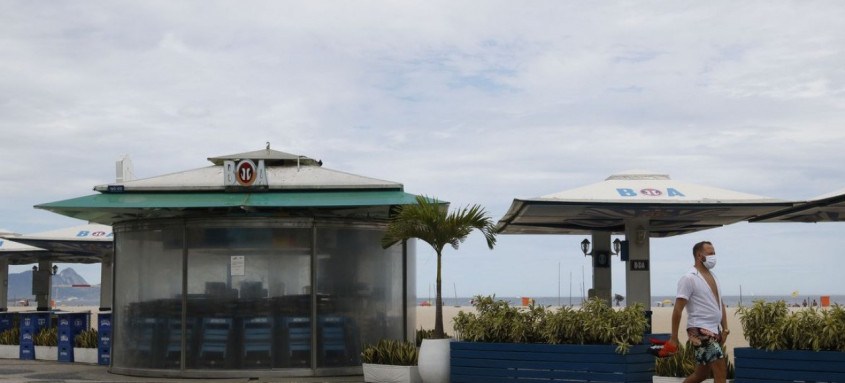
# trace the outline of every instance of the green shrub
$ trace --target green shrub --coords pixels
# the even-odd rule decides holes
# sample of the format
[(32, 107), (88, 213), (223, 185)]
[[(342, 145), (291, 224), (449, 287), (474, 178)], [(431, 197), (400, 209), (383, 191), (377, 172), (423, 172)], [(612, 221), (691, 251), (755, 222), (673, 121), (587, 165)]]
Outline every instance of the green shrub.
[(361, 355), (363, 363), (408, 366), (413, 366), (417, 365), (418, 355), (418, 349), (413, 343), (409, 342), (386, 339), (382, 339), (377, 344), (365, 346)]
[(3, 331), (0, 335), (0, 345), (20, 345), (20, 330), (17, 326)]
[[(667, 377), (687, 377), (693, 373), (696, 367), (696, 362), (694, 356), (694, 349), (688, 341), (685, 346), (680, 344), (677, 353), (669, 357), (663, 358), (656, 358), (655, 365), (655, 375)], [(735, 369), (726, 352), (725, 356), (727, 363), (727, 379), (733, 379), (735, 374)]]
[[(431, 329), (426, 330), (421, 328), (416, 330), (415, 342), (417, 347), (420, 347), (423, 339), (434, 339), (434, 331), (435, 330)], [(444, 338), (450, 338), (451, 336), (447, 333), (444, 332)]]
[(827, 309), (808, 308), (790, 312), (784, 301), (770, 302), (759, 300), (749, 307), (741, 307), (738, 311), (745, 335), (751, 347), (768, 350), (782, 350), (845, 351), (845, 310), (839, 304)]
[(40, 331), (35, 336), (33, 340), (34, 345), (39, 346), (51, 346), (55, 347), (58, 343), (58, 331), (57, 327), (52, 327), (48, 328), (45, 328)]
[(455, 329), (460, 340), (473, 342), (527, 343), (572, 344), (616, 344), (618, 353), (626, 353), (631, 345), (641, 343), (647, 322), (642, 306), (637, 304), (616, 311), (600, 299), (592, 299), (584, 303), (580, 309), (562, 307), (556, 311), (549, 310), (544, 307), (532, 305), (526, 308), (510, 307), (509, 303), (503, 300), (495, 300), (493, 296), (485, 297), (476, 296), (474, 305), (477, 313), (460, 312), (455, 319)]
[(98, 348), (98, 333), (96, 329), (88, 329), (81, 332), (75, 336), (74, 341), (74, 347), (81, 348)]

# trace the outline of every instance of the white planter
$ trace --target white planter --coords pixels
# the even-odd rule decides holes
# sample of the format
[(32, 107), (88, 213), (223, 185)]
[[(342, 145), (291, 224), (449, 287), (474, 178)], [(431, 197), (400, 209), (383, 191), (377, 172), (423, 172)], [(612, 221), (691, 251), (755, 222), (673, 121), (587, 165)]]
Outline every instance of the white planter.
[(58, 360), (58, 347), (50, 346), (34, 346), (35, 352), (35, 359), (40, 360), (47, 360), (54, 361)]
[(74, 362), (79, 363), (83, 363), (98, 364), (98, 348), (80, 348), (74, 347)]
[(20, 345), (0, 345), (0, 358), (5, 359), (20, 359)]
[(422, 381), (417, 366), (400, 366), (394, 365), (372, 364), (363, 363), (364, 381), (370, 383), (421, 383)]
[(453, 339), (424, 339), (420, 348), (418, 360), (419, 373), (424, 383), (450, 383), (450, 344)]

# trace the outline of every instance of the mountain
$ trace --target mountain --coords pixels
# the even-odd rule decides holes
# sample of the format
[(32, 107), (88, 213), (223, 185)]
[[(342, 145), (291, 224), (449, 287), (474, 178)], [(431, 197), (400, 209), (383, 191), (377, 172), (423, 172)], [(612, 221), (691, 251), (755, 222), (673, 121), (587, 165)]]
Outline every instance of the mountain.
[[(65, 304), (72, 305), (88, 305), (99, 306), (100, 289), (99, 285), (87, 287), (79, 287), (81, 285), (88, 285), (88, 282), (71, 268), (65, 268), (52, 277), (52, 299), (59, 305)], [(31, 303), (36, 299), (32, 293), (32, 271), (28, 270), (20, 273), (13, 273), (9, 275), (8, 294), (9, 306), (15, 305), (17, 301), (24, 299), (29, 299)]]

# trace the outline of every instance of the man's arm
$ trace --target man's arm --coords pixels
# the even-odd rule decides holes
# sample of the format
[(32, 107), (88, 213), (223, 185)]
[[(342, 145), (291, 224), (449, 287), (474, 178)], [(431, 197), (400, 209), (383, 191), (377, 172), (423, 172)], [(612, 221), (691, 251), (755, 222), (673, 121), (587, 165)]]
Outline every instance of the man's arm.
[(720, 333), (721, 335), (721, 343), (723, 347), (725, 343), (727, 338), (727, 337), (730, 332), (727, 325), (727, 318), (726, 307), (723, 302), (722, 304), (722, 308), (721, 329), (722, 329)]
[(672, 315), (672, 330), (669, 342), (674, 344), (676, 347), (679, 344), (678, 335), (680, 324), (681, 317), (686, 304), (688, 300), (681, 298), (676, 298), (676, 299)]

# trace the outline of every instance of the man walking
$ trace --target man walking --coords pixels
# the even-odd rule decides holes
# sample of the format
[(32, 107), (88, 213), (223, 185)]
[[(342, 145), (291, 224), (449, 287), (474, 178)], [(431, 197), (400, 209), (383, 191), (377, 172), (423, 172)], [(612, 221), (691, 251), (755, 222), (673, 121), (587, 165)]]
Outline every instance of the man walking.
[(712, 373), (715, 383), (726, 383), (727, 367), (724, 345), (730, 331), (727, 327), (726, 310), (716, 276), (711, 271), (716, 264), (716, 252), (711, 242), (703, 241), (694, 245), (693, 250), (695, 265), (679, 280), (674, 310), (672, 316), (672, 332), (669, 342), (675, 346), (679, 344), (678, 335), (681, 316), (685, 307), (687, 311), (687, 333), (694, 351), (696, 366), (694, 373), (685, 379), (683, 383), (700, 383)]

